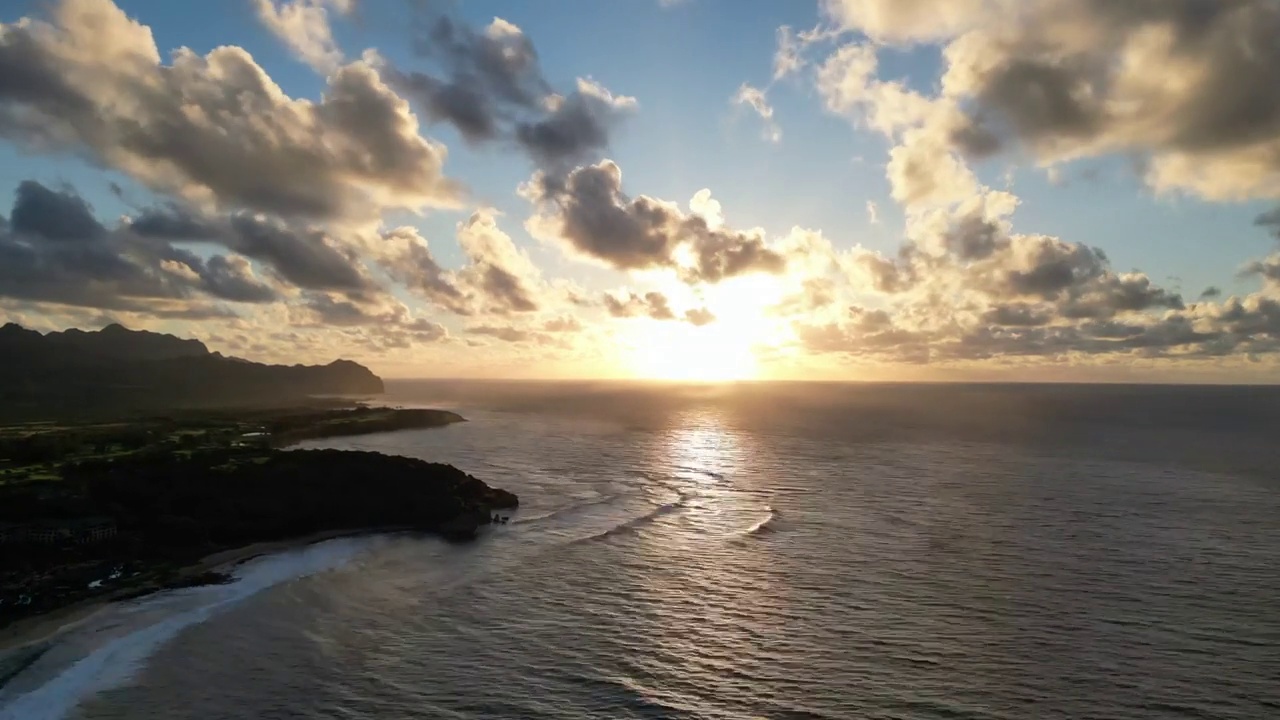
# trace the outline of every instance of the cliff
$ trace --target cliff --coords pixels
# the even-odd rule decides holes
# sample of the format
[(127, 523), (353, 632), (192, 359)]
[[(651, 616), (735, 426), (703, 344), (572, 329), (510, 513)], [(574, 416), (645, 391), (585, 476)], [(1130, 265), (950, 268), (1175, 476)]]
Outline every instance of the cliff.
[(69, 413), (145, 411), (151, 409), (215, 403), (223, 405), (273, 402), (313, 395), (382, 394), (383, 382), (365, 366), (341, 359), (325, 365), (268, 365), (211, 353), (202, 342), (146, 331), (132, 331), (115, 324), (96, 332), (72, 330), (42, 334), (11, 323), (0, 327), (0, 404), (8, 417), (66, 417)]

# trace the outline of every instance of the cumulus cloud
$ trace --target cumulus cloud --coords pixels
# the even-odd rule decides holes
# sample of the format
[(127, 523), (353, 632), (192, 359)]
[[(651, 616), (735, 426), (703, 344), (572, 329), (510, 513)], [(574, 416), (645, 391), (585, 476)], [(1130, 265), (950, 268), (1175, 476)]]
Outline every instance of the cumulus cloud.
[(380, 262), (391, 277), (434, 304), (458, 315), (528, 313), (540, 309), (547, 290), (540, 272), (530, 259), (497, 224), (495, 212), (482, 208), (456, 226), (456, 238), (468, 262), (456, 271), (446, 270), (437, 262), (426, 241), (413, 227), (399, 227), (383, 233), (382, 238), (386, 247), (382, 249)]
[(471, 263), (458, 274), (462, 283), (476, 289), (487, 302), (486, 310), (500, 314), (511, 312), (530, 312), (539, 309), (537, 297), (540, 273), (525, 253), (518, 249), (509, 236), (498, 228), (492, 211), (482, 210), (476, 212), (465, 222), (458, 225), (458, 241)]
[(1000, 0), (821, 0), (822, 7), (827, 16), (844, 27), (858, 31), (877, 41), (895, 43), (904, 43), (945, 39), (968, 29), (996, 5), (1000, 4)]
[(770, 142), (777, 143), (781, 141), (782, 134), (781, 129), (774, 118), (774, 109), (768, 100), (764, 91), (747, 83), (743, 83), (732, 99), (733, 104), (750, 108), (761, 120), (763, 127), (763, 137)]
[(537, 205), (539, 213), (530, 223), (535, 232), (560, 239), (574, 252), (621, 270), (669, 268), (677, 270), (686, 281), (714, 283), (729, 277), (757, 272), (780, 273), (786, 268), (786, 258), (766, 244), (760, 231), (742, 232), (714, 226), (703, 215), (683, 213), (676, 204), (642, 195), (631, 199), (623, 193), (621, 168), (608, 159), (598, 164), (575, 168), (562, 182), (539, 173), (524, 188), (525, 195)]
[(254, 0), (254, 6), (260, 21), (287, 45), (294, 54), (319, 72), (328, 73), (336, 69), (343, 61), (343, 54), (334, 41), (329, 21), (329, 9), (342, 14), (348, 14), (353, 8), (354, 0)]
[(661, 292), (652, 291), (642, 294), (633, 292), (617, 293), (604, 293), (603, 304), (611, 316), (618, 318), (630, 318), (645, 317), (656, 320), (682, 320), (696, 326), (708, 325), (716, 320), (716, 316), (707, 308), (691, 308), (678, 315), (670, 306), (669, 299)]
[(1038, 357), (1060, 361), (1103, 355), (1178, 358), (1209, 358), (1229, 354), (1256, 354), (1280, 351), (1280, 260), (1273, 256), (1247, 264), (1242, 272), (1265, 281), (1261, 292), (1217, 302), (1208, 300), (1222, 294), (1214, 287), (1202, 295), (1200, 302), (1189, 303), (1140, 272), (1117, 272), (1101, 249), (1044, 235), (1014, 233), (1008, 218), (1010, 198), (978, 198), (955, 209), (919, 215), (908, 229), (913, 238), (893, 257), (860, 249), (846, 265), (876, 298), (875, 305), (854, 305), (844, 318), (822, 320), (803, 316), (792, 322), (799, 345), (813, 353), (833, 353), (880, 361), (915, 363), (975, 362), (1001, 358)]
[(691, 212), (702, 217), (711, 228), (718, 228), (724, 224), (724, 220), (721, 203), (712, 197), (710, 189), (704, 188), (695, 193), (688, 204)]
[(244, 212), (221, 215), (205, 214), (186, 206), (172, 204), (165, 206), (146, 209), (128, 220), (127, 228), (138, 236), (170, 242), (204, 242), (215, 243), (266, 264), (282, 281), (304, 289), (351, 291), (370, 290), (374, 285), (356, 251), (320, 228), (288, 223), (277, 218)]
[(609, 293), (604, 294), (603, 302), (605, 307), (613, 317), (623, 318), (636, 317), (647, 317), (658, 320), (672, 320), (676, 317), (669, 304), (668, 298), (664, 294), (654, 291), (640, 295), (633, 293), (628, 293), (620, 297)]
[(445, 148), (418, 135), (418, 123), (407, 103), (388, 88), (374, 68), (361, 61), (332, 72), (319, 102), (290, 98), (241, 47), (221, 46), (202, 56), (182, 47), (164, 64), (149, 28), (133, 20), (108, 0), (62, 0), (53, 6), (49, 20), (28, 18), (0, 27), (0, 136), (34, 149), (72, 151), (127, 173), (153, 189), (176, 194), (197, 204), (225, 209), (240, 208), (315, 219), (366, 216), (386, 206), (416, 207), (455, 204), (460, 188), (443, 175)]
[(1280, 43), (1280, 5), (1270, 0), (1182, 0), (1167, 2), (1107, 2), (1100, 0), (832, 0), (825, 5), (832, 19), (879, 42), (938, 42), (944, 45), (940, 96), (933, 99), (936, 113), (951, 116), (949, 122), (935, 124), (936, 135), (971, 157), (985, 157), (1006, 149), (1024, 152), (1044, 164), (1115, 153), (1133, 153), (1144, 157), (1147, 182), (1158, 191), (1182, 190), (1213, 200), (1280, 197)]
[(716, 317), (709, 309), (705, 308), (695, 308), (687, 310), (684, 315), (684, 319), (691, 324), (701, 327), (716, 321)]
[(634, 98), (614, 94), (595, 81), (581, 77), (567, 94), (556, 93), (543, 74), (535, 47), (519, 27), (498, 17), (480, 31), (423, 6), (415, 46), (419, 56), (437, 67), (431, 71), (403, 71), (380, 59), (384, 74), (394, 87), (414, 100), (430, 121), (450, 123), (471, 143), (506, 141), (521, 147), (544, 171), (564, 173), (573, 164), (590, 161), (608, 146), (610, 131), (638, 105)]
[(127, 222), (110, 229), (97, 219), (88, 203), (71, 189), (52, 189), (28, 179), (18, 186), (9, 220), (0, 220), (0, 296), (34, 301), (171, 316), (223, 316), (234, 314), (226, 308), (209, 304), (209, 299), (248, 303), (267, 303), (279, 298), (276, 289), (256, 276), (248, 260), (237, 254), (203, 257), (163, 240), (136, 234)]

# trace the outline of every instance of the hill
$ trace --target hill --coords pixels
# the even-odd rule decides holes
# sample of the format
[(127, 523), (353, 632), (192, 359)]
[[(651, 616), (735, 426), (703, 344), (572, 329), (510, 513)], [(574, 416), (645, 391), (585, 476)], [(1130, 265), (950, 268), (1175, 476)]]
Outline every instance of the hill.
[(124, 414), (185, 406), (271, 403), (317, 395), (366, 395), (383, 393), (383, 381), (362, 364), (338, 359), (326, 365), (268, 365), (225, 356), (210, 351), (201, 341), (146, 331), (133, 331), (114, 324), (95, 332), (72, 330), (44, 334), (10, 323), (0, 327), (0, 410), (7, 419), (41, 417), (57, 418), (88, 414)]

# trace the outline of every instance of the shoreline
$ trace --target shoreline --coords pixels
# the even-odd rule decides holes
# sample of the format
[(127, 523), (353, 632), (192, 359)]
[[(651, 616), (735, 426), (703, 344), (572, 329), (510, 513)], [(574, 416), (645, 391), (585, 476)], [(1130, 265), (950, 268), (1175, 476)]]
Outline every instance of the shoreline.
[[(26, 653), (42, 652), (41, 646), (85, 623), (101, 611), (116, 603), (181, 588), (160, 585), (152, 588), (138, 587), (123, 587), (99, 597), (84, 600), (43, 614), (20, 620), (0, 629), (0, 670)], [(401, 533), (414, 530), (413, 526), (395, 525), (322, 531), (292, 538), (254, 543), (213, 552), (177, 570), (178, 581), (211, 572), (228, 574), (237, 567), (257, 558), (281, 553), (319, 543), (342, 538)]]

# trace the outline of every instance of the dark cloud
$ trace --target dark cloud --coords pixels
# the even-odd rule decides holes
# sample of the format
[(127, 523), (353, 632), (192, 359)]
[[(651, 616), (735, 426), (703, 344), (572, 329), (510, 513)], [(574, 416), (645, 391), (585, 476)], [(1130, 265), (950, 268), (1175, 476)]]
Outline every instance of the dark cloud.
[(635, 104), (631, 98), (616, 97), (594, 82), (582, 80), (566, 95), (557, 94), (545, 78), (534, 45), (517, 26), (499, 18), (479, 31), (427, 6), (421, 6), (414, 46), (421, 58), (436, 66), (431, 72), (401, 71), (388, 65), (383, 69), (389, 83), (414, 100), (429, 120), (452, 125), (470, 142), (510, 141), (523, 149), (541, 168), (561, 174), (575, 163), (586, 162), (608, 147), (610, 131)]
[(38, 236), (51, 241), (91, 241), (99, 239), (107, 233), (106, 228), (93, 216), (91, 206), (75, 192), (52, 190), (35, 181), (27, 180), (19, 184), (16, 193), (17, 197), (9, 221), (10, 228), (14, 233)]
[(228, 300), (251, 303), (263, 303), (272, 302), (279, 299), (278, 293), (269, 286), (257, 280), (254, 276), (249, 261), (242, 257), (217, 255), (210, 258), (197, 272), (203, 280), (205, 289), (211, 294)]
[(1051, 311), (1045, 308), (1025, 303), (1012, 303), (994, 306), (984, 314), (983, 320), (993, 325), (1033, 327), (1045, 325), (1053, 319), (1053, 315)]
[(1070, 3), (1047, 0), (1030, 0), (1018, 13), (973, 19), (977, 32), (959, 37), (948, 48), (948, 90), (963, 101), (964, 122), (951, 130), (950, 141), (973, 156), (985, 156), (1007, 145), (1022, 146), (1049, 161), (1130, 149), (1148, 155), (1147, 178), (1159, 188), (1186, 188), (1215, 199), (1276, 195), (1280, 163), (1280, 15), (1280, 4), (1270, 0), (1184, 0), (1121, 2), (1094, 0)]
[[(781, 273), (788, 263), (783, 255), (767, 247), (761, 235), (713, 227), (700, 215), (684, 213), (674, 204), (644, 196), (629, 199), (621, 190), (621, 170), (614, 162), (606, 160), (598, 164), (576, 168), (561, 183), (546, 175), (537, 175), (525, 191), (541, 208), (540, 224), (569, 244), (573, 250), (621, 270), (634, 270), (666, 267), (677, 269), (685, 281), (714, 283), (726, 278), (756, 272)], [(681, 265), (677, 253), (682, 247), (691, 251), (693, 265)]]
[(1266, 228), (1271, 232), (1280, 240), (1280, 206), (1270, 211), (1261, 214), (1255, 219), (1255, 225)]
[(1247, 263), (1241, 270), (1241, 274), (1245, 276), (1258, 276), (1270, 283), (1280, 284), (1280, 253), (1276, 253), (1262, 259)]
[(359, 61), (336, 70), (318, 103), (288, 98), (243, 49), (223, 45), (202, 57), (185, 48), (175, 51), (170, 65), (163, 65), (149, 29), (132, 20), (108, 0), (62, 0), (52, 7), (50, 21), (30, 20), (0, 26), (0, 135), (36, 150), (64, 149), (80, 153), (133, 176), (153, 189), (175, 193), (197, 203), (321, 219), (352, 215), (369, 216), (385, 205), (417, 206), (454, 203), (459, 190), (442, 176), (443, 149), (419, 136), (417, 122), (407, 103), (389, 89), (373, 68)]
[(1209, 286), (1202, 291), (1199, 296), (1200, 299), (1212, 299), (1220, 297), (1222, 293), (1221, 289), (1215, 286)]
[(88, 203), (71, 189), (53, 190), (33, 181), (25, 181), (18, 186), (10, 219), (0, 222), (0, 295), (28, 300), (160, 315), (226, 316), (232, 311), (201, 306), (197, 301), (201, 295), (238, 302), (268, 302), (277, 298), (274, 290), (256, 279), (244, 257), (216, 255), (205, 259), (163, 240), (141, 237), (126, 228), (109, 229), (94, 217)]
[(171, 205), (144, 210), (130, 220), (129, 229), (138, 236), (174, 242), (212, 242), (266, 264), (283, 280), (304, 289), (321, 290), (364, 290), (373, 286), (355, 252), (342, 246), (321, 230), (294, 226), (281, 220), (245, 213), (235, 213), (225, 216), (208, 216), (184, 206)]
[(346, 298), (336, 297), (327, 293), (308, 293), (303, 303), (305, 307), (314, 313), (318, 326), (338, 327), (357, 326), (396, 320), (394, 313), (389, 316)]

